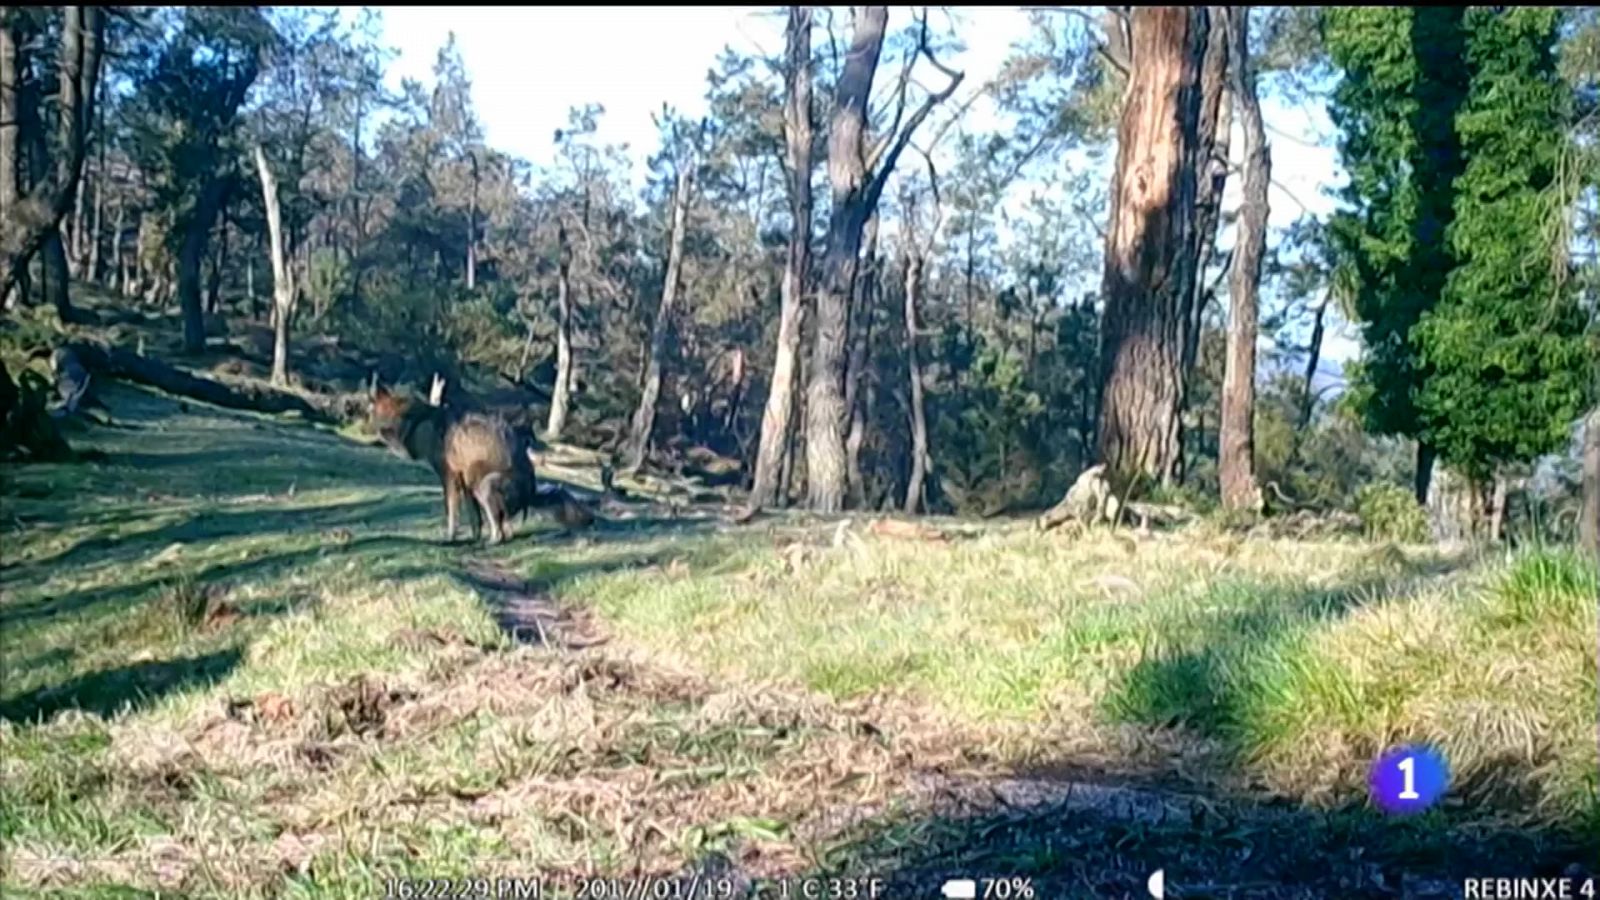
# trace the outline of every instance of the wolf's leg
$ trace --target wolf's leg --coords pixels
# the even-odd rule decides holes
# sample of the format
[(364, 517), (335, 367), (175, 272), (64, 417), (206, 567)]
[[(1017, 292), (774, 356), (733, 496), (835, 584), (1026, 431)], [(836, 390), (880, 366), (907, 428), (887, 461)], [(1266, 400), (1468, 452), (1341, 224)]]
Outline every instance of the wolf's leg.
[(474, 490), (474, 494), (479, 512), (479, 520), (488, 522), (490, 533), (490, 544), (498, 544), (503, 540), (502, 523), (504, 519), (503, 485), (504, 477), (499, 473), (492, 473), (479, 481)]
[(446, 543), (454, 543), (458, 520), (458, 512), (461, 489), (459, 482), (455, 478), (445, 477), (444, 486), (446, 513)]

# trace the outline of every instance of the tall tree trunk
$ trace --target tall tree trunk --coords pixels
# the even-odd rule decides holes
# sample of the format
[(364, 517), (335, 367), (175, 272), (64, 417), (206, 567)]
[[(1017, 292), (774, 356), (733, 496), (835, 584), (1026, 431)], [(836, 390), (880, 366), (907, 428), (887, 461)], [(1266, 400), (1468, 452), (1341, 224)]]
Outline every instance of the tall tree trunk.
[(472, 184), (469, 205), (469, 214), (465, 270), (466, 287), (469, 291), (475, 289), (476, 281), (477, 259), (476, 254), (477, 232), (479, 170), (478, 159), (476, 153), (469, 153), (471, 168)]
[(1437, 452), (1434, 447), (1424, 441), (1419, 440), (1417, 444), (1414, 473), (1414, 496), (1419, 504), (1428, 505), (1433, 478)]
[(558, 221), (557, 348), (555, 383), (546, 428), (546, 436), (552, 440), (559, 437), (564, 428), (568, 413), (572, 372), (570, 272), (572, 254), (564, 221)]
[(69, 266), (62, 236), (58, 228), (46, 237), (41, 249), (43, 292), (46, 300), (54, 309), (62, 322), (72, 322), (75, 314), (70, 301)]
[[(20, 182), (19, 133), (19, 56), (16, 36), (8, 16), (0, 16), (0, 223), (5, 226), (4, 240), (0, 240), (0, 258), (8, 256), (14, 251), (11, 243), (14, 238), (12, 220), (23, 191)], [(9, 306), (13, 284), (7, 283), (4, 287), (4, 295), (0, 295), (0, 306)]]
[(183, 322), (183, 349), (186, 354), (197, 354), (204, 351), (206, 339), (201, 286), (201, 269), (210, 234), (227, 191), (227, 179), (212, 174), (207, 177), (199, 198), (184, 225), (178, 258), (177, 289)]
[(813, 133), (810, 60), (811, 8), (792, 5), (789, 10), (787, 46), (785, 120), (787, 190), (791, 217), (791, 229), (782, 286), (778, 340), (770, 388), (763, 415), (750, 502), (752, 509), (770, 505), (783, 478), (792, 441), (799, 346), (809, 262), (812, 203), (811, 186)]
[(217, 238), (217, 251), (213, 256), (211, 273), (208, 285), (207, 298), (207, 314), (216, 315), (219, 310), (222, 279), (227, 264), (229, 245), (228, 217), (224, 212)]
[(1201, 94), (1199, 76), (1209, 37), (1209, 15), (1204, 8), (1140, 7), (1130, 12), (1134, 64), (1122, 109), (1101, 295), (1105, 298), (1102, 338), (1102, 391), (1097, 453), (1120, 485), (1136, 480), (1170, 483), (1180, 457), (1179, 416), (1183, 399), (1183, 351), (1194, 278), (1196, 171), (1194, 160)]
[(1244, 134), (1244, 186), (1230, 276), (1230, 314), (1219, 435), (1219, 476), (1222, 503), (1225, 509), (1260, 511), (1262, 500), (1255, 473), (1253, 431), (1259, 286), (1269, 212), (1270, 157), (1251, 62), (1248, 56), (1249, 7), (1233, 7), (1223, 14), (1233, 51), (1232, 86)]
[(289, 250), (285, 247), (277, 185), (263, 148), (258, 145), (254, 151), (266, 214), (270, 244), (270, 260), (273, 273), (274, 321), (274, 347), (271, 383), (282, 387), (288, 383), (289, 334), (296, 298), (295, 276), (289, 260)]
[(1584, 427), (1584, 438), (1582, 454), (1582, 500), (1579, 525), (1580, 544), (1600, 563), (1600, 406), (1596, 406), (1587, 416)]
[(85, 171), (80, 188), (75, 193), (73, 208), (67, 233), (68, 237), (66, 260), (69, 277), (82, 279), (86, 254), (85, 236), (86, 224), (86, 197), (89, 172)]
[(1296, 422), (1296, 447), (1300, 437), (1309, 426), (1314, 411), (1315, 395), (1313, 388), (1314, 379), (1320, 363), (1321, 352), (1325, 334), (1325, 316), (1332, 297), (1331, 287), (1319, 303), (1314, 314), (1312, 334), (1310, 340), (1302, 394)]
[(853, 303), (849, 320), (850, 346), (844, 392), (849, 421), (845, 444), (846, 456), (847, 493), (852, 506), (859, 508), (865, 501), (865, 486), (860, 467), (860, 452), (866, 437), (866, 381), (873, 324), (877, 279), (876, 261), (879, 218), (874, 214), (865, 228), (865, 250), (856, 281)]
[(917, 312), (923, 263), (920, 247), (911, 246), (907, 255), (904, 288), (904, 310), (910, 396), (911, 462), (903, 508), (907, 514), (915, 514), (921, 509), (926, 479), (930, 461), (922, 375), (917, 346), (919, 331)]
[(845, 416), (842, 385), (845, 375), (848, 303), (853, 289), (863, 229), (871, 210), (866, 201), (868, 183), (864, 150), (867, 104), (884, 37), (888, 9), (880, 5), (858, 8), (852, 43), (838, 81), (836, 104), (829, 136), (828, 170), (833, 194), (821, 282), (816, 295), (816, 329), (808, 390), (806, 432), (808, 505), (818, 512), (836, 512), (843, 508), (846, 487)]
[(662, 381), (662, 364), (677, 295), (681, 271), (682, 251), (693, 180), (693, 161), (686, 161), (681, 164), (674, 193), (668, 261), (659, 305), (653, 325), (640, 402), (633, 416), (625, 456), (625, 468), (635, 472), (643, 465), (651, 441), (657, 403)]
[[(119, 199), (116, 205), (116, 212), (113, 218), (112, 230), (109, 236), (110, 244), (107, 249), (108, 253), (105, 269), (107, 282), (112, 289), (120, 289), (123, 273), (121, 251), (122, 238), (125, 221), (126, 205)], [(99, 245), (97, 241), (95, 250), (98, 256)], [(116, 278), (116, 283), (110, 283), (110, 278)], [(98, 270), (98, 263), (90, 267)]]
[[(1184, 413), (1189, 411), (1191, 387), (1207, 310), (1213, 298), (1215, 284), (1208, 277), (1210, 267), (1216, 256), (1216, 241), (1220, 220), (1221, 203), (1229, 168), (1232, 105), (1229, 101), (1228, 68), (1230, 51), (1224, 22), (1229, 7), (1207, 6), (1210, 28), (1200, 76), (1200, 105), (1193, 152), (1196, 177), (1196, 196), (1192, 283), (1186, 311), (1182, 369), (1183, 393), (1179, 421), (1179, 455), (1176, 476), (1181, 479), (1188, 474), (1188, 442), (1182, 435)], [(1195, 452), (1203, 454), (1203, 439), (1195, 443)]]
[[(60, 39), (57, 113), (60, 147), (54, 172), (34, 180), (25, 199), (19, 193), (0, 210), (4, 220), (5, 243), (0, 249), (0, 298), (8, 295), (36, 252), (46, 249), (45, 268), (56, 269), (52, 299), (64, 322), (72, 317), (64, 278), (65, 254), (60, 245), (61, 222), (73, 205), (84, 162), (87, 129), (91, 118), (105, 19), (100, 7), (65, 7)], [(0, 73), (0, 79), (11, 85), (10, 96), (17, 97), (20, 85), (15, 31), (5, 48), (0, 48), (0, 57), (10, 60), (11, 74)], [(43, 145), (43, 123), (16, 99), (8, 123), (33, 122), (38, 125), (36, 138)], [(14, 161), (23, 136), (19, 127), (0, 129), (0, 143), (10, 143), (4, 150)]]
[(102, 283), (101, 266), (105, 203), (105, 176), (103, 150), (101, 164), (94, 182), (94, 200), (86, 247), (87, 257), (85, 263), (85, 279), (97, 283)]

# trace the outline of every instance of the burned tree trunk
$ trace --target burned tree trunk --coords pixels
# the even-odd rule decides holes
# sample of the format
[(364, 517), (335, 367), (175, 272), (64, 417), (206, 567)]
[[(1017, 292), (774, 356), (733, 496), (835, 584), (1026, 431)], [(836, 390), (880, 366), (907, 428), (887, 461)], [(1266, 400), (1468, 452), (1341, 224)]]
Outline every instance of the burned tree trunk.
[(1233, 50), (1232, 89), (1240, 115), (1244, 138), (1244, 184), (1230, 278), (1230, 312), (1219, 440), (1219, 477), (1222, 503), (1225, 509), (1260, 511), (1262, 500), (1255, 474), (1253, 428), (1259, 283), (1266, 244), (1271, 160), (1247, 45), (1249, 7), (1233, 7), (1224, 15)]
[(809, 260), (812, 205), (811, 186), (812, 111), (810, 57), (811, 9), (790, 6), (786, 79), (785, 123), (788, 193), (791, 221), (787, 260), (783, 277), (778, 340), (770, 389), (763, 415), (750, 502), (752, 509), (771, 505), (787, 465), (794, 417), (798, 354)]
[(635, 472), (643, 465), (651, 440), (657, 403), (662, 381), (662, 361), (676, 301), (681, 270), (683, 244), (693, 181), (693, 161), (684, 161), (679, 169), (673, 200), (668, 259), (660, 301), (652, 331), (650, 346), (645, 368), (641, 398), (633, 417), (625, 453), (625, 468)]
[(1180, 458), (1179, 419), (1183, 397), (1183, 353), (1194, 274), (1195, 150), (1201, 98), (1199, 75), (1209, 37), (1209, 17), (1205, 8), (1141, 7), (1131, 12), (1133, 66), (1121, 116), (1102, 292), (1105, 304), (1102, 338), (1102, 391), (1097, 452), (1118, 485), (1134, 480), (1170, 482)]
[(557, 312), (557, 351), (555, 381), (546, 428), (546, 436), (552, 440), (558, 438), (564, 429), (568, 413), (573, 364), (571, 339), (572, 315), (570, 293), (570, 274), (572, 254), (564, 221), (558, 221), (557, 233), (558, 251)]
[(266, 213), (270, 244), (270, 259), (273, 275), (274, 319), (274, 344), (271, 383), (277, 386), (288, 385), (289, 330), (291, 325), (296, 297), (296, 289), (293, 271), (284, 241), (277, 185), (262, 147), (258, 145), (254, 151)]

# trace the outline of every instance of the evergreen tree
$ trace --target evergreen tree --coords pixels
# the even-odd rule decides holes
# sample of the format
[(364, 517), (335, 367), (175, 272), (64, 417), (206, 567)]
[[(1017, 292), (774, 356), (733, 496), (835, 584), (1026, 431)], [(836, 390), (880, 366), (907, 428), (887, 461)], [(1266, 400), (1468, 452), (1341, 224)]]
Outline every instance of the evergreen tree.
[(1471, 90), (1455, 122), (1466, 166), (1455, 186), (1455, 215), (1449, 231), (1449, 252), (1455, 261), (1438, 306), (1424, 315), (1412, 334), (1431, 373), (1415, 401), (1425, 430), (1445, 460), (1477, 482), (1491, 477), (1499, 464), (1530, 460), (1566, 446), (1571, 424), (1580, 414), (1591, 360), (1584, 341), (1585, 315), (1553, 260), (1551, 219), (1556, 206), (1556, 172), (1563, 149), (1569, 90), (1557, 74), (1554, 52), (1559, 11), (1552, 8), (1474, 8), (1466, 13)]

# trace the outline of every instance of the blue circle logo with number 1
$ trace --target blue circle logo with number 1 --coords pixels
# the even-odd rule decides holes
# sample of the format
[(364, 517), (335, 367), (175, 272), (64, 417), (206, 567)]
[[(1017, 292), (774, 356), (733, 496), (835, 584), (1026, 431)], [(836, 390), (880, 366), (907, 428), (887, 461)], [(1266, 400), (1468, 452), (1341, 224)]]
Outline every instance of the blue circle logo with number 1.
[(1436, 804), (1445, 794), (1449, 781), (1449, 767), (1442, 753), (1428, 745), (1406, 745), (1384, 752), (1374, 763), (1370, 776), (1370, 790), (1373, 801), (1383, 811), (1392, 815), (1406, 815), (1423, 812)]

